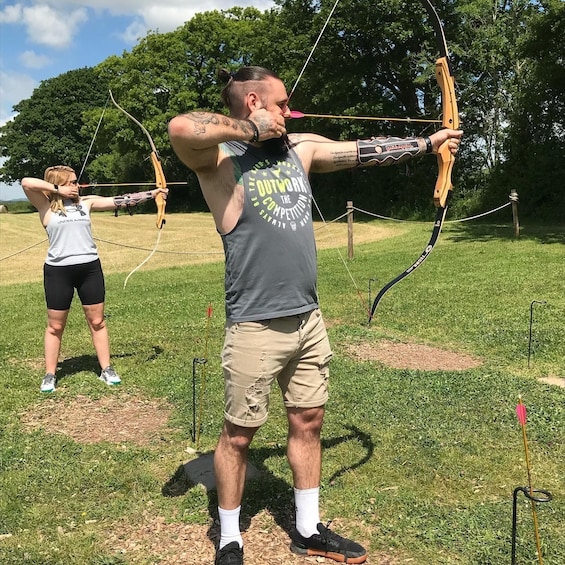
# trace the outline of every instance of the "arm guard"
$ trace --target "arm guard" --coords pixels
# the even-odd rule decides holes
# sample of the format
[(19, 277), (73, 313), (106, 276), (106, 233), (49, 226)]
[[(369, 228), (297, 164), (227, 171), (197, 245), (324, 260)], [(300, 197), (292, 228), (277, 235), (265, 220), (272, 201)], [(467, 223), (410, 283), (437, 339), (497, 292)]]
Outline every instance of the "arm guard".
[(146, 192), (140, 192), (131, 194), (119, 195), (114, 197), (114, 204), (117, 208), (126, 207), (128, 208), (153, 198), (151, 190)]
[(426, 143), (424, 138), (375, 137), (374, 137), (368, 140), (357, 140), (357, 155), (359, 166), (369, 166), (373, 165), (382, 166), (386, 166), (404, 161), (408, 159), (427, 152)]

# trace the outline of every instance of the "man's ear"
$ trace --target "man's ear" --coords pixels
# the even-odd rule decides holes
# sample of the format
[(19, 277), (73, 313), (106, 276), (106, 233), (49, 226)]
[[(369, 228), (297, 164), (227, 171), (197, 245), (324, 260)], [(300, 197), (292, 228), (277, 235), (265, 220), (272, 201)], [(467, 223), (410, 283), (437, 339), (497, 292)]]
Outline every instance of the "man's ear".
[(262, 108), (262, 105), (259, 97), (257, 93), (253, 91), (252, 91), (247, 94), (247, 101), (246, 99), (248, 109), (252, 112)]

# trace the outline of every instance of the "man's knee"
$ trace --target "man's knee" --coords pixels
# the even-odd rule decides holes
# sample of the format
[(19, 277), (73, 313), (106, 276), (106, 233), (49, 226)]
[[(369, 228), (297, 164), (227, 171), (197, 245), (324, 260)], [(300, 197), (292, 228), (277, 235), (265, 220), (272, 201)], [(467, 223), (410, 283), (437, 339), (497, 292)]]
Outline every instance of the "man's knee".
[(300, 434), (319, 435), (322, 428), (324, 416), (324, 406), (319, 407), (309, 408), (291, 408), (287, 409), (287, 413), (289, 421), (289, 434)]
[(225, 420), (220, 439), (220, 443), (224, 442), (230, 445), (230, 447), (239, 451), (247, 450), (256, 432), (260, 428), (256, 427), (242, 427)]

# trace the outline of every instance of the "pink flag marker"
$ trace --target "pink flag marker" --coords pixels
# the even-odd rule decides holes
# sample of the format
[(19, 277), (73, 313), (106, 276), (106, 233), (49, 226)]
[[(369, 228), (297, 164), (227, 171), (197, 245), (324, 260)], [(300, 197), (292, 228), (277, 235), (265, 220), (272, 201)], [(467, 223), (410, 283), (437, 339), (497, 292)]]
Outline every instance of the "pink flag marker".
[(520, 399), (519, 403), (516, 407), (516, 414), (519, 421), (522, 426), (526, 426), (526, 419), (527, 415), (525, 406)]

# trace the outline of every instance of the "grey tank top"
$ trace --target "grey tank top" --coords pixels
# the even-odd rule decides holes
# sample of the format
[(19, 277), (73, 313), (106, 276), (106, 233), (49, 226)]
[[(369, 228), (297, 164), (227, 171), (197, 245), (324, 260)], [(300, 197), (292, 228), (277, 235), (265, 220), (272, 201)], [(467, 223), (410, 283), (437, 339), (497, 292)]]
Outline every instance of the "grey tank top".
[(90, 215), (87, 207), (76, 204), (69, 200), (64, 200), (66, 216), (55, 212), (51, 213), (46, 229), (49, 241), (49, 247), (45, 261), (48, 265), (57, 266), (64, 266), (82, 264), (94, 261), (99, 258), (97, 249), (92, 236)]
[(244, 188), (244, 201), (242, 213), (235, 228), (230, 232), (222, 235), (225, 257), (226, 319), (235, 322), (263, 320), (301, 314), (318, 308), (317, 283), (317, 261), (312, 219), (312, 194), (308, 178), (296, 153), (292, 150), (282, 156), (272, 156), (260, 149), (241, 142), (225, 142), (221, 147), (232, 159), (236, 178)]

